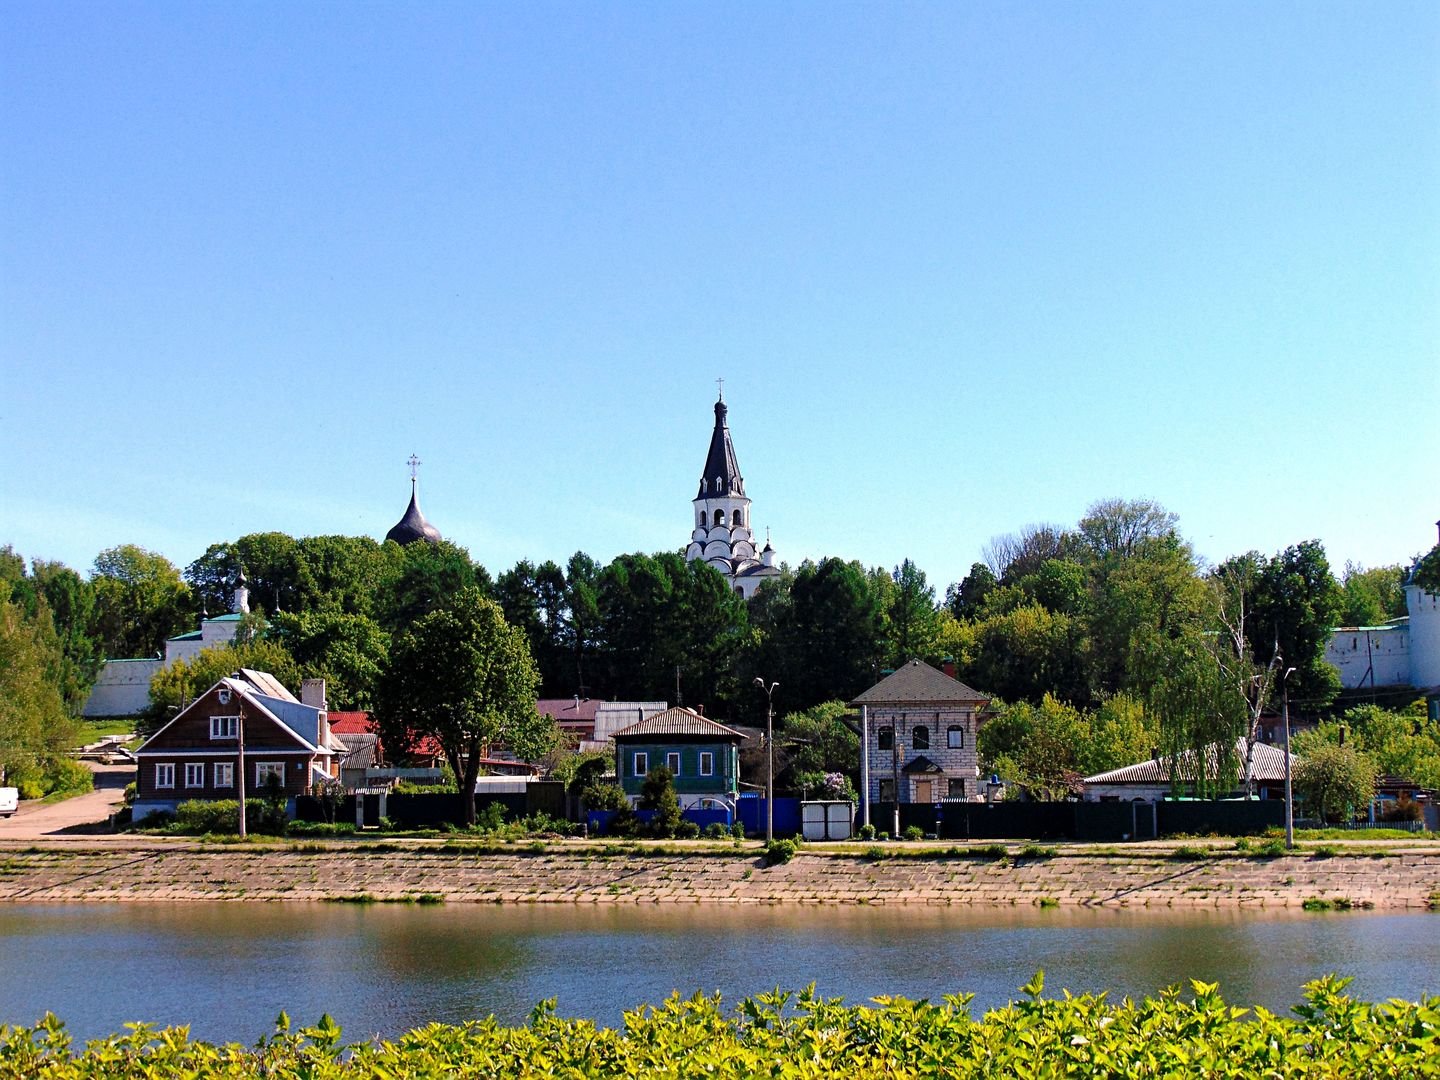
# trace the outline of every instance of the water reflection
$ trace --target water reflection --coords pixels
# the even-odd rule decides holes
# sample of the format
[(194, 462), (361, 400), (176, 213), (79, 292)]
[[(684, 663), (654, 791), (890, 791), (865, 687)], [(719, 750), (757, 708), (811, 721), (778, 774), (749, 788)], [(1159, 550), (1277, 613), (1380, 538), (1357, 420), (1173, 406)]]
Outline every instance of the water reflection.
[(1438, 991), (1440, 921), (1430, 915), (1307, 914), (939, 908), (470, 906), (420, 907), (236, 903), (0, 906), (0, 1022), (28, 1023), (53, 1010), (82, 1038), (117, 1030), (128, 1020), (191, 1024), (197, 1036), (254, 1041), (282, 1009), (306, 1024), (328, 1010), (352, 1037), (395, 1033), (432, 1020), (457, 1022), (492, 1014), (520, 1023), (538, 1000), (554, 997), (560, 1012), (617, 1024), (623, 1010), (679, 992), (722, 992), (728, 998), (815, 981), (820, 992), (857, 1001), (880, 995), (939, 998), (946, 993), (974, 992), (977, 1010), (1005, 1003), (1041, 967), (1049, 987), (1143, 995), (1192, 977), (1220, 983), (1228, 999), (1284, 1010), (1298, 1000), (1302, 983), (1332, 970), (1355, 976), (1354, 993), (1372, 1000)]

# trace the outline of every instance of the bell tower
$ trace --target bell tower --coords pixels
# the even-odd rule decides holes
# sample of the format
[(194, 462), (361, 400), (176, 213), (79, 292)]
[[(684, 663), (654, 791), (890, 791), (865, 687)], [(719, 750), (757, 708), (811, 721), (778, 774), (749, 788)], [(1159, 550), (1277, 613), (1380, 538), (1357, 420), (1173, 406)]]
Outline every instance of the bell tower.
[(773, 548), (769, 560), (762, 561), (756, 550), (751, 515), (751, 501), (745, 493), (744, 478), (740, 472), (728, 423), (728, 407), (723, 401), (723, 379), (714, 409), (714, 426), (697, 493), (692, 502), (692, 535), (686, 554), (687, 561), (702, 560), (722, 573), (736, 590), (748, 598), (765, 577), (778, 575), (779, 570), (773, 566)]

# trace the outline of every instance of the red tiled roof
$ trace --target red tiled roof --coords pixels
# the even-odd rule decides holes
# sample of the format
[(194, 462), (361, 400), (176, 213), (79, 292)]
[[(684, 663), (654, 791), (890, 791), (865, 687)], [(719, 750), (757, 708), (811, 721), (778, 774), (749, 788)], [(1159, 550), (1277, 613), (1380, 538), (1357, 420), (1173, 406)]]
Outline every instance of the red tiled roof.
[(351, 734), (370, 734), (375, 732), (375, 728), (372, 724), (368, 713), (363, 711), (343, 712), (329, 711), (328, 716), (331, 732), (338, 735)]

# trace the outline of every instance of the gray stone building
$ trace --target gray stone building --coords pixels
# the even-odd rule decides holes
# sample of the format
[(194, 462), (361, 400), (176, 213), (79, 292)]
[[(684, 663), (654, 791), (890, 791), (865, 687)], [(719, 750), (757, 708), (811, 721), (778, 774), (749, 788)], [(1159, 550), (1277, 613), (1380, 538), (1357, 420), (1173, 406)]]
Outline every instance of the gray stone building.
[(976, 742), (977, 729), (990, 698), (919, 660), (912, 660), (849, 703), (862, 713), (862, 781), (865, 798), (872, 803), (898, 801), (902, 803), (932, 803), (948, 800), (978, 800), (982, 799)]

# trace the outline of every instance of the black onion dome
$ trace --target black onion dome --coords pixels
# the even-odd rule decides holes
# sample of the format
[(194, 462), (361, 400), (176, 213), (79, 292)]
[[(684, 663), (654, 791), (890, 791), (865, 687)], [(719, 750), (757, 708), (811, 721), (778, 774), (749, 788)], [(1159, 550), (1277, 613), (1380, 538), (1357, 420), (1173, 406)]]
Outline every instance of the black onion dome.
[(386, 540), (392, 540), (403, 546), (420, 541), (436, 544), (442, 539), (438, 530), (426, 520), (418, 505), (418, 490), (412, 481), (412, 495), (408, 508), (401, 520), (386, 533)]
[(744, 494), (743, 483), (727, 422), (727, 407), (722, 399), (715, 403), (715, 424), (697, 498), (703, 498)]

